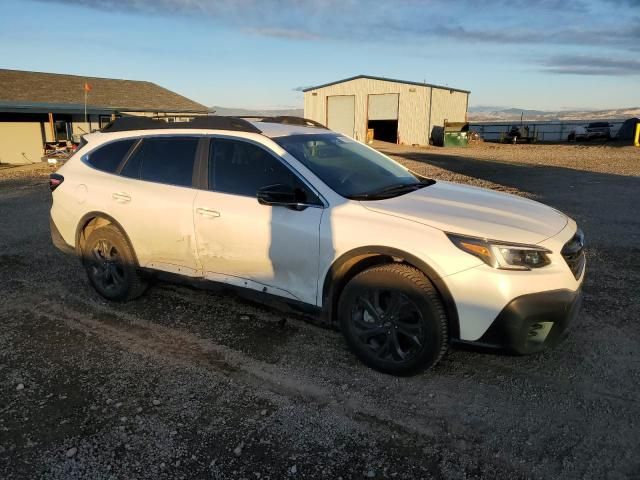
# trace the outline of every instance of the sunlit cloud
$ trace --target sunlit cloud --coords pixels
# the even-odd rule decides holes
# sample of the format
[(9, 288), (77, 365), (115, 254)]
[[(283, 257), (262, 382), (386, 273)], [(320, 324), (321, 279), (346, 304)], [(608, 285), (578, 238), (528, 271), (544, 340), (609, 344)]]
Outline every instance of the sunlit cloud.
[(543, 67), (543, 71), (551, 73), (579, 75), (600, 75), (617, 76), (640, 75), (640, 61), (632, 59), (612, 58), (607, 58), (577, 55), (562, 55), (555, 56), (542, 62)]

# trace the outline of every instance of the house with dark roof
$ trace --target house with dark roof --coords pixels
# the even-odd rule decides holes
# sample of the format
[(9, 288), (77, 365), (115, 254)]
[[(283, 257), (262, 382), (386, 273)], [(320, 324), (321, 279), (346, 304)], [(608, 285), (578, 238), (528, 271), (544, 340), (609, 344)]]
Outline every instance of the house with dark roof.
[(39, 162), (43, 154), (45, 145), (54, 143), (77, 142), (82, 135), (101, 128), (114, 118), (123, 115), (140, 115), (165, 118), (169, 121), (207, 114), (208, 108), (201, 104), (151, 82), (0, 69), (0, 163), (26, 163)]

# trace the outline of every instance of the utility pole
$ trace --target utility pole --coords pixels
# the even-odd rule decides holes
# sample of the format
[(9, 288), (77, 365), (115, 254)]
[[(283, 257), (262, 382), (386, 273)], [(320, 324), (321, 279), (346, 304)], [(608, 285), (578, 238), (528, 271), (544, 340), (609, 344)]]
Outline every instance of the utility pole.
[(87, 82), (85, 82), (84, 85), (84, 117), (85, 123), (88, 123), (87, 108), (87, 104), (88, 92), (92, 91), (92, 86)]

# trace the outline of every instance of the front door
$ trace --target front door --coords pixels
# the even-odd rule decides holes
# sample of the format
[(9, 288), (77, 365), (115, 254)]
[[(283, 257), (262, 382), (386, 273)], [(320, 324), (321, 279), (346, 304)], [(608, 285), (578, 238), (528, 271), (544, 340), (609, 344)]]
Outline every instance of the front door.
[[(316, 304), (319, 245), (319, 229), (323, 208), (317, 196), (281, 160), (263, 147), (247, 141), (211, 138), (208, 166), (208, 191), (198, 191), (194, 204), (194, 221), (199, 259), (206, 278), (310, 303)], [(298, 211), (286, 207), (260, 205), (255, 195), (259, 188), (274, 184), (288, 184), (303, 191), (308, 203), (316, 205)]]

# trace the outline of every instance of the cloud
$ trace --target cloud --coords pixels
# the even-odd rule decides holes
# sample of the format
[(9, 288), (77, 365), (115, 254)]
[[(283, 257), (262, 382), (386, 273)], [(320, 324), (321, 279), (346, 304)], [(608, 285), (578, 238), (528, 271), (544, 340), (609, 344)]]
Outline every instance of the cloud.
[(544, 72), (559, 74), (584, 75), (628, 76), (631, 75), (640, 75), (640, 60), (616, 58), (610, 58), (576, 55), (559, 55), (541, 62)]
[(459, 0), (453, 10), (448, 0), (395, 0), (393, 2), (366, 0), (74, 0), (38, 0), (51, 3), (62, 3), (107, 11), (118, 11), (140, 14), (193, 16), (221, 27), (236, 29), (254, 35), (300, 41), (331, 40), (374, 43), (379, 42), (404, 42), (408, 44), (425, 41), (452, 40), (466, 45), (480, 43), (504, 46), (513, 45), (557, 45), (591, 47), (621, 48), (631, 51), (638, 51), (640, 43), (640, 19), (633, 7), (640, 4), (640, 0), (612, 0), (605, 2), (597, 0), (485, 0), (481, 2), (469, 0)]
[(315, 85), (309, 85), (307, 86), (299, 86), (292, 89), (294, 91), (299, 92), (303, 92), (308, 89), (313, 87)]
[(298, 40), (320, 40), (322, 37), (316, 34), (302, 30), (282, 28), (244, 28), (243, 31), (255, 35), (279, 38)]

